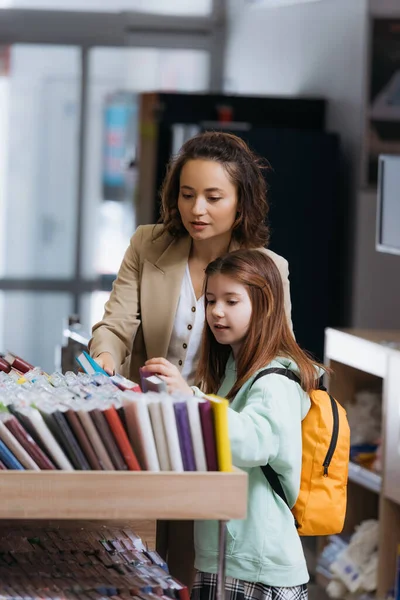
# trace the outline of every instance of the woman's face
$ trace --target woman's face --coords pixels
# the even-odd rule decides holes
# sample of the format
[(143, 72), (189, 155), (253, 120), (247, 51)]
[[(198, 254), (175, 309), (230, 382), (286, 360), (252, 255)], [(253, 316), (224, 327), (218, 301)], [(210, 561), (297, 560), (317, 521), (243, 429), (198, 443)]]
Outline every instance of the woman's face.
[(182, 168), (180, 180), (180, 188), (178, 200), (178, 209), (184, 226), (194, 240), (202, 241), (229, 234), (230, 237), (236, 217), (238, 205), (237, 191), (235, 186), (231, 181), (223, 166), (218, 162), (210, 160), (195, 159), (187, 162)]

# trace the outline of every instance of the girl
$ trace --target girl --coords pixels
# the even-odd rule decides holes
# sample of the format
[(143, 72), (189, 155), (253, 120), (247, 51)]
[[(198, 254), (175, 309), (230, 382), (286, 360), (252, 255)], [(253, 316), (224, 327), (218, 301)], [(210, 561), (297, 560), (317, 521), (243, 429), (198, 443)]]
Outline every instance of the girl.
[[(317, 386), (321, 371), (296, 344), (285, 318), (282, 280), (273, 260), (263, 252), (252, 250), (239, 250), (214, 261), (206, 268), (206, 324), (203, 335), (198, 375), (202, 392), (215, 393), (230, 400), (229, 429), (233, 463), (247, 472), (249, 479), (248, 516), (246, 520), (228, 522), (226, 599), (306, 600), (308, 575), (300, 540), (291, 511), (269, 486), (260, 467), (269, 464), (278, 473), (288, 501), (294, 505), (299, 492), (302, 454), (301, 422), (310, 408), (309, 392)], [(191, 600), (212, 600), (215, 594), (218, 550), (218, 529), (217, 522), (195, 522), (195, 564), (197, 571)], [(292, 370), (301, 378), (301, 385), (279, 374), (270, 374), (253, 381), (261, 370), (274, 367)], [(176, 388), (189, 391), (183, 381)], [(201, 394), (199, 388), (191, 388), (195, 394)]]

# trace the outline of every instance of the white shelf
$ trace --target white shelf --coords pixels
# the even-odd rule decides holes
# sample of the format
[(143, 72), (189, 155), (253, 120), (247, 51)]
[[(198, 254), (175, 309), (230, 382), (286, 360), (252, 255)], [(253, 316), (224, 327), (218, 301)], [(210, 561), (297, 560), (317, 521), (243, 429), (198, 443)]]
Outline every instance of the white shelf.
[(388, 354), (395, 349), (389, 344), (400, 340), (400, 332), (370, 331), (363, 331), (353, 330), (349, 331), (332, 329), (328, 328), (326, 331), (325, 344), (325, 352), (326, 358), (382, 378), (386, 377), (388, 366)]
[(144, 471), (140, 472), (58, 471), (27, 471), (23, 472), (7, 471), (0, 471), (0, 488), (1, 492), (0, 519), (132, 520), (149, 519), (212, 519), (219, 520), (242, 519), (246, 517), (247, 501), (247, 474), (235, 468), (232, 473), (212, 472), (194, 472), (180, 473), (168, 472), (156, 473)]
[(364, 488), (379, 494), (381, 490), (382, 484), (382, 476), (378, 474), (352, 462), (349, 462), (349, 480), (353, 482), (358, 484)]

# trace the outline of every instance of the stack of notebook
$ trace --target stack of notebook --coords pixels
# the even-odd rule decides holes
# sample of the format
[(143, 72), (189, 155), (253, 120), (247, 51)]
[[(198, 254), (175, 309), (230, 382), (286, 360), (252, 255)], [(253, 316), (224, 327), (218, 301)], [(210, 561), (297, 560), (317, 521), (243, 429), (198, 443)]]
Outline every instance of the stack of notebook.
[[(228, 427), (228, 401), (213, 396), (201, 398), (151, 392), (142, 393), (139, 386), (118, 375), (111, 377), (95, 369), (91, 374), (57, 373), (49, 375), (25, 363), (23, 372), (8, 362), (10, 369), (0, 373), (0, 469), (118, 470), (183, 471), (228, 471), (232, 469)], [(10, 354), (2, 358), (10, 361)]]
[(129, 528), (113, 529), (99, 525), (97, 529), (72, 529), (51, 527), (43, 528), (27, 527), (2, 529), (0, 535), (0, 597), (5, 600), (15, 600), (76, 598), (88, 600), (98, 600), (110, 597), (117, 599), (132, 598), (146, 600), (189, 600), (189, 595), (186, 587), (169, 575), (167, 565), (156, 552), (149, 551), (138, 536)]

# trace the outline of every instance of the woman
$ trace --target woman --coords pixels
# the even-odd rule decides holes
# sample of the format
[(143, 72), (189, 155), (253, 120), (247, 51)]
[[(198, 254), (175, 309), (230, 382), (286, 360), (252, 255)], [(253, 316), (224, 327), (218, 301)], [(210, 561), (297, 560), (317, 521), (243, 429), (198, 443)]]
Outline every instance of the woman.
[[(90, 353), (107, 372), (121, 372), (132, 380), (139, 381), (139, 368), (145, 364), (150, 369), (154, 368), (153, 360), (162, 357), (168, 361), (162, 373), (167, 379), (169, 387), (174, 385), (174, 380), (182, 376), (189, 384), (193, 384), (199, 356), (201, 336), (205, 319), (203, 293), (205, 270), (209, 263), (226, 252), (242, 248), (264, 248), (269, 242), (269, 230), (265, 220), (268, 212), (267, 194), (262, 162), (240, 138), (228, 133), (206, 132), (187, 141), (169, 166), (162, 191), (162, 211), (161, 224), (140, 226), (134, 234), (124, 257), (102, 320), (93, 327), (93, 336), (89, 345)], [(161, 527), (158, 533), (158, 549), (165, 555), (168, 545), (168, 561), (172, 573), (188, 584), (194, 555), (188, 551), (182, 556), (183, 538), (174, 524), (174, 535), (161, 541)], [(265, 250), (277, 266), (281, 275), (284, 289), (286, 316), (291, 327), (291, 309), (287, 261), (269, 250)], [(187, 530), (189, 526), (187, 522), (181, 525)]]

